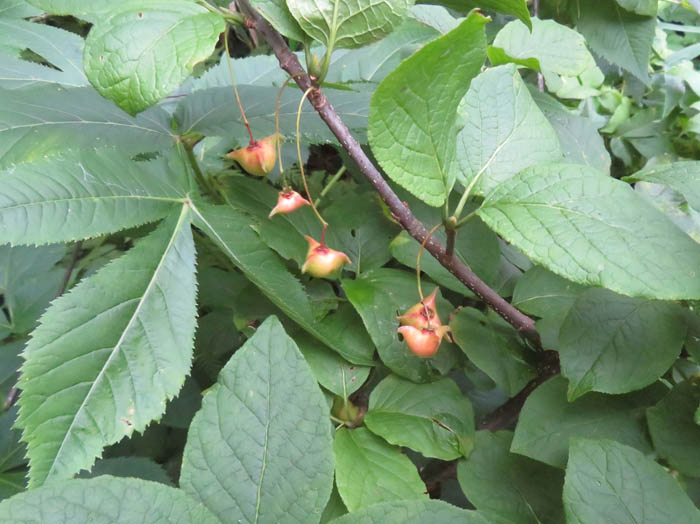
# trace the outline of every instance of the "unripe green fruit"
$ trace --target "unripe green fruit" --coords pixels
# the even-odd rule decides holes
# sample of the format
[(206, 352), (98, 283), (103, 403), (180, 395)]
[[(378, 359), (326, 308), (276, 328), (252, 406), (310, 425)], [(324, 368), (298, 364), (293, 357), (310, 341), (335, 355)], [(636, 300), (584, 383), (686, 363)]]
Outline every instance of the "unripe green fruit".
[(277, 156), (276, 146), (279, 139), (279, 135), (275, 134), (254, 142), (243, 148), (238, 149), (226, 155), (226, 158), (232, 159), (238, 162), (243, 169), (248, 173), (257, 176), (265, 176), (273, 169), (276, 162)]
[(330, 277), (337, 273), (344, 264), (352, 265), (351, 261), (347, 255), (339, 251), (331, 249), (326, 246), (319, 243), (307, 234), (306, 238), (309, 244), (309, 248), (305, 262), (301, 269), (301, 273), (307, 273), (315, 277), (322, 278)]

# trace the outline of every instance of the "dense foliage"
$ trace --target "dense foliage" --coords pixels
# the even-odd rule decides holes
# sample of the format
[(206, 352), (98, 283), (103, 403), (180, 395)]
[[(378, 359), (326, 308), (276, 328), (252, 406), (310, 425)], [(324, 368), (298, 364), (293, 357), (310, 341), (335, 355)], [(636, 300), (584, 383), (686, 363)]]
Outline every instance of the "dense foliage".
[[(122, 0), (0, 0), (0, 522), (365, 523), (700, 523), (700, 70), (700, 1), (671, 0), (441, 0), (417, 6), (412, 0)], [(305, 65), (317, 87), (303, 74), (288, 75), (297, 57)], [(337, 130), (341, 120), (363, 148)], [(376, 183), (371, 161), (390, 185)]]

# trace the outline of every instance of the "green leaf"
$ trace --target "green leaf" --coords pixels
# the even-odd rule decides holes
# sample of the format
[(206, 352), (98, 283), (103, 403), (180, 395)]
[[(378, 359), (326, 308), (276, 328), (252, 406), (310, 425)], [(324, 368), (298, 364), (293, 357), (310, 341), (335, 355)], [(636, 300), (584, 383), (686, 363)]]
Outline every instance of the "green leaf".
[(465, 125), (457, 136), (457, 149), (458, 181), (466, 187), (475, 189), (475, 193), (485, 194), (520, 171), (530, 166), (560, 161), (563, 156), (555, 132), (532, 98), (514, 65), (508, 65), (489, 69), (474, 79), (464, 100), (462, 108)]
[(680, 353), (685, 338), (686, 327), (682, 311), (675, 303), (639, 299), (621, 296), (602, 289), (593, 289), (585, 292), (577, 299), (561, 326), (559, 337), (559, 350), (562, 372), (570, 381), (568, 395), (571, 401), (590, 391), (617, 394), (637, 390), (652, 383), (668, 370)]
[(148, 5), (129, 10), (124, 9), (105, 23), (97, 22), (90, 32), (85, 42), (84, 63), (87, 77), (100, 94), (110, 99), (127, 112), (133, 115), (151, 106), (176, 89), (185, 78), (191, 74), (194, 66), (211, 54), (220, 34), (225, 30), (225, 22), (223, 18), (188, 0), (174, 0), (154, 6)]
[(33, 522), (45, 524), (93, 524), (99, 522), (107, 522), (115, 524), (132, 524), (136, 522), (166, 522), (176, 524), (220, 524), (219, 520), (204, 507), (187, 496), (180, 490), (157, 483), (132, 478), (128, 479), (105, 476), (100, 478), (87, 480), (81, 479), (65, 481), (53, 486), (48, 486), (17, 495), (0, 504), (0, 523), (15, 524), (19, 522)]
[(163, 415), (166, 401), (178, 392), (190, 367), (195, 324), (195, 283), (194, 248), (189, 222), (189, 207), (183, 206), (179, 216), (174, 215), (125, 255), (104, 267), (55, 301), (43, 316), (23, 354), (25, 360), (19, 385), (22, 390), (17, 426), (23, 429), (23, 439), (28, 445), (30, 461), (30, 488), (53, 482), (62, 482), (84, 468), (89, 468), (104, 446), (117, 442), (134, 431), (143, 431), (150, 421)]
[(203, 399), (202, 407), (192, 422), (184, 454), (180, 483), (185, 491), (202, 502), (224, 522), (261, 523), (295, 522), (304, 523), (317, 522), (331, 492), (333, 477), (332, 439), (327, 404), (311, 372), (293, 340), (288, 337), (276, 317), (269, 317), (220, 372), (217, 384), (210, 389)]
[(659, 384), (631, 394), (610, 396), (598, 393), (590, 393), (572, 402), (567, 401), (567, 381), (562, 377), (554, 377), (537, 388), (527, 399), (521, 412), (511, 447), (511, 451), (560, 468), (565, 468), (569, 451), (569, 440), (573, 437), (600, 438), (612, 439), (635, 448), (648, 455), (652, 450), (645, 425), (645, 409), (659, 400), (666, 392), (666, 388)]
[[(425, 382), (437, 374), (436, 370), (449, 371), (454, 363), (456, 355), (453, 347), (444, 340), (438, 353), (432, 359), (423, 359), (412, 354), (405, 343), (399, 340), (397, 330), (400, 324), (396, 318), (419, 300), (416, 288), (415, 275), (394, 268), (381, 268), (363, 274), (354, 280), (342, 279), (342, 285), (348, 299), (360, 315), (379, 353), (380, 358), (393, 372), (415, 382)], [(447, 302), (439, 299), (437, 308), (439, 316), (446, 321), (452, 308)], [(426, 285), (423, 288), (425, 297), (433, 288)]]
[(401, 379), (393, 375), (389, 375), (378, 384), (370, 395), (369, 408), (363, 419), (369, 429), (392, 444), (407, 447), (427, 457), (433, 457), (445, 460), (452, 460), (469, 454), (473, 446), (474, 430), (474, 414), (471, 404), (451, 379), (447, 378), (427, 384), (419, 385)]
[(339, 311), (326, 317), (321, 323), (314, 318), (309, 299), (297, 278), (287, 269), (280, 258), (266, 246), (252, 228), (250, 218), (241, 212), (227, 206), (214, 206), (198, 203), (193, 207), (195, 224), (218, 245), (237, 267), (280, 309), (303, 328), (352, 363), (366, 365), (373, 365), (373, 346), (357, 317), (349, 310)]
[(484, 25), (489, 20), (474, 11), (453, 31), (431, 42), (405, 61), (383, 80), (375, 92), (370, 105), (368, 134), (373, 153), (388, 176), (429, 205), (438, 206), (443, 204), (454, 182), (456, 171), (454, 164), (456, 141), (456, 113), (459, 102), (466, 92), (470, 82), (479, 72), (485, 58), (485, 38)]
[(28, 4), (25, 0), (2, 0), (0, 3), (0, 17), (11, 19), (21, 19), (39, 15), (41, 11)]
[(568, 524), (584, 524), (601, 522), (642, 523), (700, 522), (700, 514), (683, 491), (679, 483), (661, 467), (633, 448), (608, 440), (572, 439), (564, 489), (564, 503)]
[(508, 324), (496, 315), (490, 314), (486, 315), (473, 308), (462, 308), (450, 323), (455, 341), (469, 358), (471, 362), (488, 375), (494, 382), (511, 396), (515, 395), (532, 379), (536, 376), (536, 370), (525, 360), (525, 351), (521, 344), (519, 334)]
[(640, 15), (652, 16), (656, 16), (658, 8), (658, 0), (616, 0), (617, 3), (626, 10), (631, 11)]
[(42, 161), (10, 167), (0, 174), (0, 241), (16, 244), (41, 244), (60, 241), (66, 242), (109, 233), (160, 219), (184, 202), (189, 182), (182, 161), (173, 155), (169, 160), (161, 158), (152, 161), (134, 162), (126, 155), (116, 150), (105, 149), (91, 152), (75, 152), (48, 158)]
[(33, 23), (22, 20), (12, 20), (0, 18), (0, 44), (7, 44), (14, 45), (21, 49), (30, 49), (50, 63), (61, 72), (60, 78), (68, 84), (83, 86), (89, 84), (82, 68), (82, 55), (84, 43), (81, 37), (71, 32), (44, 24)]
[(700, 246), (684, 234), (663, 215), (645, 202), (625, 183), (606, 176), (591, 168), (578, 165), (549, 165), (529, 168), (503, 183), (487, 197), (477, 213), (490, 227), (536, 262), (565, 278), (587, 285), (603, 286), (626, 295), (665, 299), (700, 298), (700, 274), (697, 270), (697, 262), (700, 258)]
[(628, 182), (637, 182), (641, 181), (667, 185), (682, 194), (685, 198), (690, 206), (697, 210), (700, 210), (700, 162), (683, 161), (654, 167), (645, 169), (622, 179)]
[(335, 471), (337, 487), (343, 501), (350, 512), (381, 502), (400, 500), (427, 499), (426, 490), (416, 468), (407, 456), (401, 453), (398, 447), (391, 446), (365, 428), (359, 428), (352, 430), (341, 428), (335, 433), (334, 449), (336, 465)]
[(604, 173), (610, 172), (611, 159), (596, 125), (591, 119), (578, 115), (549, 95), (531, 88), (530, 92), (536, 102), (549, 121), (557, 135), (566, 162), (588, 165), (597, 169)]
[(26, 484), (25, 471), (18, 471), (20, 472), (0, 473), (0, 501), (1, 501), (25, 490)]
[(494, 515), (512, 523), (555, 524), (563, 522), (563, 509), (561, 501), (561, 494), (564, 480), (563, 472), (525, 457), (510, 453), (509, 449), (513, 435), (510, 431), (499, 431), (494, 433), (487, 431), (477, 431), (475, 449), (467, 459), (459, 461), (457, 472), (460, 486), (471, 503), (486, 516)]
[(12, 407), (0, 414), (0, 473), (8, 472), (17, 469), (25, 464), (25, 457), (26, 450), (25, 446), (20, 440), (21, 432), (13, 427), (17, 414), (17, 407)]
[(56, 245), (37, 248), (21, 247), (1, 246), (0, 245), (0, 292), (2, 292), (4, 301), (3, 306), (9, 312), (9, 322), (5, 324), (4, 315), (0, 316), (0, 328), (6, 327), (14, 333), (24, 333), (33, 329), (38, 318), (58, 292), (65, 273), (65, 269), (53, 267), (64, 257), (66, 246)]
[(79, 478), (93, 478), (105, 475), (109, 475), (115, 477), (131, 477), (160, 483), (173, 486), (173, 482), (163, 467), (150, 458), (134, 456), (126, 456), (101, 459), (97, 460), (89, 472), (83, 472), (76, 477)]
[(348, 362), (316, 339), (303, 332), (293, 333), (294, 339), (312, 371), (314, 376), (320, 385), (342, 398), (346, 399), (361, 387), (367, 379), (372, 368), (368, 366), (359, 366)]
[(525, 66), (543, 73), (548, 90), (563, 98), (585, 98), (598, 94), (598, 90), (604, 79), (603, 73), (598, 68), (593, 57), (586, 47), (585, 39), (577, 32), (552, 20), (541, 20), (533, 18), (531, 32), (523, 23), (516, 21), (508, 23), (497, 35), (492, 45), (488, 50), (489, 60), (495, 65), (513, 63)]
[[(196, 91), (186, 97), (178, 104), (175, 114), (181, 134), (194, 133), (210, 136), (222, 136), (231, 137), (232, 145), (239, 147), (248, 146), (248, 137), (246, 128), (238, 114), (234, 113), (235, 99), (231, 86), (215, 87)], [(253, 85), (240, 85), (238, 89), (250, 124), (257, 139), (275, 133), (275, 109), (279, 88)], [(366, 89), (355, 91), (324, 90), (335, 110), (360, 142), (366, 142), (367, 118), (370, 92)], [(303, 139), (313, 143), (338, 143), (324, 122), (317, 118), (315, 111), (309, 102), (305, 102), (302, 111), (300, 132)], [(281, 96), (279, 119), (281, 134), (293, 139), (296, 132), (296, 119), (300, 96), (297, 90), (286, 89)]]
[(694, 477), (700, 476), (700, 451), (697, 444), (700, 440), (700, 427), (694, 422), (694, 416), (700, 402), (700, 377), (695, 376), (675, 386), (671, 392), (655, 406), (647, 409), (647, 418), (650, 432), (654, 446), (659, 456), (665, 459), (675, 469), (681, 472)]
[(275, 29), (285, 36), (301, 42), (306, 41), (306, 35), (290, 11), (286, 0), (251, 0), (251, 3)]
[(466, 13), (475, 8), (481, 8), (515, 16), (531, 28), (532, 26), (528, 7), (526, 0), (430, 0), (428, 3), (440, 4), (459, 12)]
[(0, 88), (5, 89), (25, 89), (33, 86), (47, 83), (52, 84), (60, 84), (67, 87), (79, 87), (87, 84), (87, 80), (84, 82), (76, 82), (69, 79), (62, 72), (50, 67), (4, 55), (0, 55)]
[(338, 0), (287, 0), (287, 7), (305, 33), (331, 50), (339, 48), (352, 48), (361, 47), (381, 39), (403, 22), (414, 0), (384, 0), (380, 2), (365, 0), (342, 1)]
[(464, 510), (440, 500), (402, 500), (400, 501), (390, 501), (372, 505), (358, 510), (332, 521), (332, 524), (424, 524), (429, 521), (442, 524), (492, 524), (488, 519), (477, 512)]
[(628, 71), (644, 83), (649, 83), (649, 59), (656, 26), (656, 18), (638, 15), (622, 9), (616, 0), (602, 0), (598, 2), (581, 2), (575, 11), (578, 13), (577, 28), (593, 51), (612, 63)]
[[(133, 9), (144, 6), (144, 0), (122, 0), (118, 3), (106, 2), (95, 2), (91, 0), (28, 0), (29, 3), (40, 8), (47, 13), (58, 15), (68, 15), (88, 21), (92, 23), (104, 22), (110, 19), (116, 14), (124, 10)], [(150, 6), (158, 5), (158, 0), (149, 0), (145, 3)]]
[(77, 88), (65, 89), (55, 85), (42, 85), (31, 89), (9, 90), (0, 89), (0, 168), (15, 163), (39, 160), (47, 154), (65, 151), (67, 143), (73, 149), (86, 149), (101, 146), (116, 146), (125, 154), (163, 150), (173, 145), (173, 133), (169, 127), (169, 116), (162, 108), (156, 108), (135, 118), (129, 116), (101, 97), (91, 88)]
[(512, 304), (523, 312), (545, 318), (554, 316), (565, 315), (578, 298), (586, 289), (585, 287), (560, 277), (540, 266), (532, 266), (517, 282), (513, 293)]

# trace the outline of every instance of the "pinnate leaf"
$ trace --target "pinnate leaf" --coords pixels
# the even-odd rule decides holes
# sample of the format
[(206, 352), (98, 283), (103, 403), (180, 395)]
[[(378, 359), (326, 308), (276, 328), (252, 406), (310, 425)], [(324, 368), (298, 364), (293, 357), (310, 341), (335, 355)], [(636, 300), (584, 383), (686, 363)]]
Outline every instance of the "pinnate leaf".
[(474, 187), (474, 193), (484, 194), (525, 168), (535, 165), (561, 161), (562, 154), (555, 131), (535, 103), (513, 64), (490, 69), (476, 77), (463, 101), (464, 127), (457, 136), (457, 150), (458, 180), (466, 187)]
[(201, 504), (190, 498), (182, 491), (159, 483), (131, 478), (120, 478), (105, 476), (95, 479), (83, 479), (69, 480), (53, 486), (47, 486), (17, 495), (0, 504), (0, 523), (15, 524), (19, 522), (49, 524), (93, 524), (97, 523), (130, 524), (141, 522), (180, 524), (217, 524), (221, 522)]
[(608, 440), (572, 439), (563, 497), (568, 524), (590, 524), (600, 522), (639, 524), (646, 523), (663, 524), (673, 522), (695, 523), (700, 521), (700, 513), (683, 491), (679, 483), (663, 468), (633, 448)]
[(370, 105), (368, 134), (373, 153), (388, 176), (429, 205), (438, 206), (443, 204), (454, 182), (456, 172), (455, 159), (457, 106), (469, 87), (470, 81), (478, 74), (485, 59), (486, 45), (484, 27), (487, 19), (477, 12), (473, 12), (453, 31), (431, 42), (405, 61), (383, 80), (375, 92)]
[(490, 193), (477, 213), (489, 226), (535, 261), (567, 279), (587, 285), (602, 286), (626, 295), (664, 299), (700, 298), (700, 272), (696, 263), (700, 258), (700, 246), (683, 233), (661, 213), (646, 203), (626, 184), (585, 166), (553, 164), (528, 168), (507, 181)]
[(97, 22), (88, 35), (85, 44), (84, 58), (85, 72), (92, 85), (104, 96), (116, 102), (118, 106), (133, 115), (151, 106), (176, 89), (192, 71), (194, 66), (210, 55), (220, 34), (225, 28), (224, 19), (201, 6), (187, 0), (174, 0), (122, 10), (105, 23)]
[(195, 285), (194, 248), (189, 222), (189, 208), (182, 205), (182, 210), (173, 215), (129, 252), (100, 270), (54, 302), (42, 318), (23, 354), (25, 361), (22, 368), (20, 410), (17, 426), (23, 429), (23, 440), (27, 442), (30, 461), (30, 487), (67, 480), (82, 469), (88, 469), (104, 447), (135, 431), (143, 431), (149, 422), (163, 414), (166, 401), (176, 395), (190, 369), (195, 322)]
[(136, 162), (117, 150), (106, 149), (92, 152), (73, 152), (34, 163), (27, 163), (5, 169), (0, 176), (0, 243), (9, 242), (13, 244), (43, 244), (51, 242), (66, 242), (109, 233), (160, 219), (184, 202), (189, 184), (182, 160), (160, 158), (152, 161)]
[(401, 453), (399, 448), (392, 446), (365, 428), (359, 428), (352, 430), (341, 428), (335, 433), (334, 449), (336, 464), (336, 482), (341, 498), (350, 512), (381, 502), (398, 500), (427, 499), (425, 487), (415, 467), (408, 457)]
[(217, 383), (204, 397), (202, 407), (192, 422), (184, 454), (181, 481), (184, 490), (201, 501), (224, 522), (259, 523), (297, 522), (306, 524), (318, 521), (331, 493), (333, 474), (332, 438), (327, 404), (310, 370), (293, 340), (287, 335), (276, 317), (269, 317), (222, 369)]

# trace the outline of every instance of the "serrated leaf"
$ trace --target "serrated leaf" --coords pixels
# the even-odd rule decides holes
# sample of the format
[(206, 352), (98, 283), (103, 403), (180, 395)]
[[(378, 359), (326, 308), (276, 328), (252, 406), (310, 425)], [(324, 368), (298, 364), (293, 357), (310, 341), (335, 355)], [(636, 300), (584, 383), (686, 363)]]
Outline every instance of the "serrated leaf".
[(694, 418), (700, 402), (700, 377), (695, 376), (675, 386), (671, 392), (655, 406), (651, 407), (647, 410), (647, 418), (650, 432), (655, 449), (660, 457), (664, 458), (675, 469), (690, 476), (696, 477), (700, 476), (700, 450), (697, 445), (700, 440), (700, 426), (695, 422)]
[(619, 5), (625, 9), (641, 15), (652, 16), (656, 16), (658, 8), (658, 0), (616, 0)]
[(560, 161), (563, 156), (555, 132), (532, 98), (514, 65), (509, 65), (489, 69), (474, 79), (462, 103), (464, 126), (457, 136), (457, 180), (466, 187), (474, 189), (473, 194), (485, 194), (526, 167)]
[(193, 207), (195, 224), (220, 247), (231, 260), (271, 301), (300, 326), (323, 342), (349, 361), (358, 364), (373, 365), (374, 348), (366, 333), (355, 316), (349, 310), (340, 311), (328, 316), (320, 323), (314, 319), (309, 299), (297, 278), (285, 267), (281, 259), (265, 245), (252, 228), (250, 218), (239, 211), (227, 206), (214, 206), (198, 203)]
[(7, 89), (25, 89), (36, 85), (47, 84), (58, 84), (68, 87), (79, 87), (87, 84), (87, 80), (84, 82), (78, 82), (68, 79), (62, 72), (50, 67), (23, 60), (9, 56), (0, 55), (0, 88)]
[(585, 285), (602, 286), (626, 295), (664, 299), (700, 298), (700, 273), (697, 269), (697, 262), (700, 258), (700, 246), (683, 233), (662, 214), (642, 200), (628, 185), (582, 165), (555, 165), (530, 167), (505, 182), (489, 195), (477, 213), (490, 227), (536, 262), (566, 278)]
[(469, 87), (470, 80), (478, 74), (485, 59), (485, 38), (484, 25), (489, 20), (474, 11), (453, 31), (431, 42), (401, 64), (381, 82), (371, 99), (368, 132), (370, 146), (379, 163), (389, 177), (429, 205), (438, 206), (443, 204), (454, 182), (456, 171), (454, 164), (456, 141), (456, 113), (459, 102)]
[(47, 486), (14, 496), (0, 504), (0, 523), (15, 524), (19, 522), (40, 522), (44, 524), (93, 524), (99, 522), (109, 522), (115, 524), (132, 524), (136, 522), (167, 522), (173, 524), (220, 524), (219, 520), (201, 504), (191, 499), (180, 490), (157, 483), (132, 478), (128, 479), (105, 476), (100, 478), (87, 480), (83, 479), (69, 480), (53, 486)]
[(566, 467), (570, 438), (577, 437), (613, 439), (648, 454), (652, 450), (645, 424), (645, 409), (659, 400), (666, 393), (666, 388), (659, 384), (632, 394), (610, 396), (599, 393), (590, 393), (572, 402), (567, 401), (567, 381), (562, 377), (554, 377), (537, 388), (526, 400), (520, 415), (511, 447), (511, 451), (562, 469)]
[[(276, 317), (269, 317), (221, 371), (217, 384), (204, 396), (202, 408), (192, 421), (184, 454), (180, 483), (186, 492), (200, 500), (224, 522), (265, 523), (291, 522), (316, 523), (331, 493), (333, 474), (332, 438), (327, 404), (310, 370), (292, 339), (288, 337)], [(221, 479), (230, 479), (222, 484)]]
[(169, 126), (169, 116), (162, 108), (155, 108), (135, 118), (128, 116), (91, 88), (73, 88), (67, 89), (54, 85), (42, 85), (30, 89), (14, 90), (0, 89), (0, 168), (15, 163), (38, 160), (47, 154), (65, 151), (67, 143), (73, 149), (86, 149), (101, 146), (116, 146), (125, 154), (158, 151), (172, 146), (175, 137)]
[(681, 309), (674, 303), (639, 299), (621, 296), (602, 289), (593, 289), (585, 292), (577, 299), (560, 328), (559, 341), (559, 350), (562, 372), (570, 381), (568, 395), (571, 401), (590, 391), (617, 394), (636, 390), (655, 382), (673, 363), (680, 353), (685, 337), (686, 327)]
[(353, 0), (349, 1), (331, 0), (287, 0), (287, 7), (305, 33), (329, 49), (361, 47), (381, 39), (388, 34), (403, 21), (413, 3), (413, 0), (383, 0), (379, 2), (368, 0)]
[(458, 12), (467, 13), (475, 8), (482, 8), (517, 17), (529, 27), (531, 27), (531, 20), (527, 3), (525, 0), (431, 0), (425, 3), (440, 4)]
[(636, 182), (641, 181), (667, 185), (682, 194), (685, 198), (690, 206), (697, 210), (700, 210), (700, 162), (682, 161), (684, 162), (674, 162), (670, 164), (651, 167), (638, 172), (622, 179), (628, 182)]
[(110, 99), (127, 112), (133, 115), (151, 106), (176, 89), (185, 78), (191, 74), (193, 67), (211, 54), (218, 38), (225, 28), (224, 18), (195, 3), (185, 0), (175, 0), (159, 6), (146, 5), (132, 10), (122, 10), (106, 23), (97, 22), (90, 32), (85, 42), (84, 59), (85, 72), (92, 85), (104, 96)]
[(23, 440), (27, 442), (30, 461), (30, 487), (66, 480), (82, 469), (89, 468), (105, 446), (116, 442), (135, 431), (143, 431), (150, 421), (163, 415), (166, 401), (177, 393), (190, 369), (195, 323), (195, 299), (196, 291), (193, 242), (189, 222), (189, 208), (184, 205), (177, 215), (173, 215), (129, 252), (86, 279), (54, 302), (43, 316), (23, 354), (25, 360), (19, 385), (22, 390), (17, 426), (23, 429)]
[(563, 510), (561, 499), (564, 477), (563, 472), (525, 457), (510, 453), (509, 449), (513, 434), (508, 431), (500, 431), (492, 433), (488, 431), (477, 431), (474, 451), (467, 458), (459, 462), (457, 472), (460, 486), (471, 503), (486, 516), (494, 515), (508, 522), (520, 524), (560, 524), (563, 520)]
[(475, 511), (467, 511), (440, 500), (402, 500), (400, 501), (392, 501), (375, 504), (355, 511), (332, 521), (331, 524), (423, 524), (427, 522), (433, 522), (443, 524), (493, 524), (483, 515)]
[[(342, 279), (342, 285), (349, 300), (360, 315), (375, 345), (384, 364), (397, 374), (415, 382), (424, 382), (436, 375), (438, 370), (446, 372), (453, 366), (456, 356), (455, 347), (444, 340), (438, 353), (430, 359), (423, 359), (412, 354), (404, 342), (399, 339), (397, 331), (399, 324), (397, 317), (419, 301), (416, 289), (415, 276), (405, 271), (391, 268), (379, 268), (371, 272), (362, 274), (354, 280)], [(440, 318), (446, 321), (452, 308), (446, 301), (439, 299), (437, 307)], [(434, 289), (425, 285), (423, 288), (425, 296)]]
[(16, 244), (41, 244), (60, 241), (66, 242), (109, 233), (160, 219), (182, 204), (185, 200), (189, 183), (183, 163), (175, 155), (168, 159), (161, 158), (151, 161), (135, 162), (119, 151), (106, 149), (97, 151), (73, 152), (34, 163), (27, 163), (11, 167), (0, 173), (0, 241)]
[(585, 524), (597, 522), (643, 523), (700, 522), (700, 513), (683, 491), (679, 483), (665, 470), (637, 450), (610, 440), (572, 439), (563, 497), (568, 524)]
[(349, 363), (329, 348), (307, 333), (294, 333), (294, 339), (312, 371), (314, 376), (320, 385), (342, 398), (346, 399), (361, 387), (367, 379), (372, 368), (368, 366), (361, 366)]
[(525, 350), (521, 344), (518, 334), (510, 325), (495, 315), (486, 315), (472, 308), (463, 308), (453, 318), (450, 323), (456, 343), (464, 352), (473, 364), (486, 373), (498, 385), (510, 395), (515, 395), (532, 379), (536, 376), (536, 370), (525, 360)]
[(389, 444), (363, 427), (352, 430), (341, 428), (335, 433), (334, 450), (336, 465), (336, 482), (341, 498), (350, 512), (381, 502), (397, 500), (427, 499), (425, 487), (413, 463), (397, 448)]
[(556, 132), (566, 163), (575, 163), (592, 166), (604, 173), (610, 173), (611, 159), (604, 142), (594, 122), (590, 119), (574, 113), (550, 95), (540, 92), (535, 89), (530, 89), (530, 93)]
[(157, 463), (152, 459), (147, 457), (131, 456), (124, 456), (101, 459), (97, 460), (89, 472), (83, 472), (75, 478), (95, 478), (101, 476), (108, 475), (114, 477), (130, 477), (159, 483), (167, 485), (173, 485), (173, 482), (165, 470), (163, 466)]
[(8, 44), (15, 45), (22, 49), (28, 48), (39, 55), (61, 72), (60, 78), (68, 84), (83, 86), (89, 84), (83, 71), (82, 64), (83, 39), (78, 35), (62, 29), (44, 24), (33, 23), (23, 20), (12, 20), (0, 18), (0, 44)]
[(651, 48), (654, 37), (657, 18), (638, 15), (622, 9), (616, 0), (602, 0), (598, 2), (583, 2), (575, 9), (578, 15), (577, 28), (593, 51), (612, 63), (628, 71), (644, 83), (649, 83), (649, 61)]
[(445, 460), (452, 460), (469, 454), (473, 448), (474, 430), (474, 413), (470, 402), (451, 379), (445, 378), (435, 382), (421, 385), (403, 380), (393, 375), (389, 375), (376, 386), (370, 396), (369, 409), (363, 419), (366, 426), (374, 433), (382, 437), (392, 444), (410, 448), (426, 457), (433, 457)]
[[(232, 146), (248, 146), (248, 136), (246, 128), (235, 109), (235, 98), (232, 90), (229, 86), (198, 90), (184, 98), (178, 105), (175, 114), (182, 134), (195, 133), (211, 136), (222, 136), (231, 137)], [(275, 133), (275, 110), (279, 88), (249, 85), (240, 85), (238, 89), (245, 108), (246, 114), (256, 138), (261, 138)], [(336, 111), (360, 142), (366, 142), (366, 129), (370, 92), (366, 90), (352, 91), (324, 90)], [(309, 102), (305, 102), (302, 111), (300, 131), (302, 138), (313, 143), (337, 142), (325, 123), (318, 118), (316, 112)], [(300, 96), (299, 92), (290, 88), (284, 91), (281, 98), (279, 117), (280, 133), (292, 140), (296, 135), (296, 119)]]

